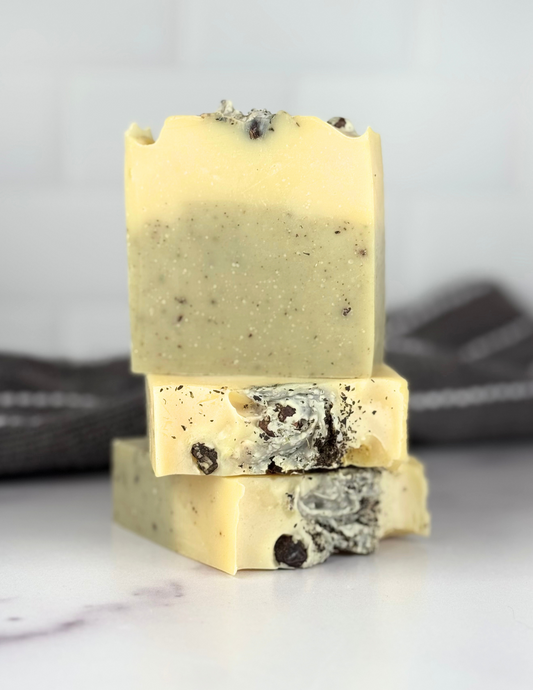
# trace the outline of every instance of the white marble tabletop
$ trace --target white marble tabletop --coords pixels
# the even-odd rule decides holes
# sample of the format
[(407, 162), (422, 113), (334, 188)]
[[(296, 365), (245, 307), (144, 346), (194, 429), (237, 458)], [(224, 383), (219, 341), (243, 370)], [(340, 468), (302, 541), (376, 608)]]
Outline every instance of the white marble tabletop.
[(323, 565), (304, 571), (242, 572), (235, 578), (188, 560), (136, 536), (110, 523), (110, 487), (107, 477), (93, 475), (0, 483), (0, 687), (8, 689), (172, 689), (355, 688), (394, 690), (533, 689), (533, 446), (501, 446), (472, 449), (423, 449), (419, 454), (427, 463), (431, 484), (432, 538), (387, 539), (374, 555), (335, 557)]

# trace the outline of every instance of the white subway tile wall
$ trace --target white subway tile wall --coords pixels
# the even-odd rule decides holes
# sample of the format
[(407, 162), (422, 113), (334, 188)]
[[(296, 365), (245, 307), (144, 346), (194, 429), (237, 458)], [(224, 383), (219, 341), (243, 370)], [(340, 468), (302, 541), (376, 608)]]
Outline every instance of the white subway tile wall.
[(123, 132), (133, 120), (158, 132), (168, 114), (199, 113), (214, 109), (221, 98), (231, 98), (239, 108), (263, 107), (326, 118), (339, 114), (351, 118), (360, 133), (369, 125), (382, 135), (386, 182), (386, 216), (388, 239), (387, 287), (390, 305), (399, 305), (451, 280), (491, 278), (508, 285), (524, 303), (533, 304), (533, 4), (528, 0), (304, 0), (259, 2), (202, 0), (109, 1), (3, 0), (0, 37), (0, 350), (88, 359), (128, 352), (128, 332), (125, 229), (122, 193)]

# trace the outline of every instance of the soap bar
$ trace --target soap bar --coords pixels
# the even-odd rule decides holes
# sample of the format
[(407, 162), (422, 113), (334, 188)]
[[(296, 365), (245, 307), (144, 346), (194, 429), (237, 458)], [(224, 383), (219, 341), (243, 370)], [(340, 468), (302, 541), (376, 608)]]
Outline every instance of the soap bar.
[(407, 428), (408, 389), (406, 381), (391, 369), (383, 365), (375, 370), (371, 378), (282, 383), (274, 383), (270, 380), (250, 382), (243, 378), (217, 379), (153, 375), (146, 376), (151, 458), (155, 475), (160, 476), (172, 474), (214, 474), (222, 476), (248, 474), (286, 473), (337, 468), (348, 465), (388, 467), (407, 455)]
[(133, 372), (184, 375), (239, 375), (314, 378), (353, 378), (370, 376), (375, 363), (382, 361), (384, 321), (383, 181), (380, 136), (370, 130), (356, 137), (341, 117), (328, 122), (312, 117), (255, 110), (245, 116), (225, 101), (218, 112), (201, 116), (181, 116), (168, 118), (156, 142), (149, 131), (133, 125), (126, 134), (125, 179)]
[(382, 537), (404, 533), (429, 534), (429, 516), (426, 508), (427, 486), (422, 465), (414, 459), (401, 463), (394, 472), (373, 468), (351, 468), (310, 474), (230, 477), (179, 475), (161, 478), (155, 477), (148, 461), (148, 439), (116, 440), (113, 447), (113, 489), (114, 519), (119, 524), (174, 551), (232, 574), (241, 569), (265, 569), (309, 567), (322, 562), (336, 552), (366, 554), (373, 552)]

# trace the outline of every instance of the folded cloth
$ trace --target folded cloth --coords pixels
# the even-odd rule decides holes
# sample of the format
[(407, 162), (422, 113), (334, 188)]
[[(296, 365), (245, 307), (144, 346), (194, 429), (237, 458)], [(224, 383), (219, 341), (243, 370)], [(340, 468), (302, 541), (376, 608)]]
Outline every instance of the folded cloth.
[[(429, 298), (417, 305), (391, 313), (388, 322), (387, 358), (389, 363), (408, 379), (411, 389), (409, 426), (412, 440), (420, 442), (440, 442), (533, 436), (533, 320), (516, 306), (501, 290), (489, 283), (463, 286)], [(144, 386), (142, 378), (129, 373), (129, 359), (123, 358), (110, 362), (81, 365), (57, 361), (49, 362), (12, 355), (0, 355), (0, 476), (107, 468), (112, 437), (143, 435), (146, 431)]]
[(79, 365), (57, 361), (49, 362), (12, 355), (0, 355), (0, 476), (65, 471), (79, 471), (108, 468), (110, 442), (113, 437), (143, 435), (146, 429), (146, 416), (144, 402), (144, 385), (142, 377), (130, 375), (128, 358), (104, 363)]
[(414, 306), (394, 312), (388, 318), (387, 359), (410, 383), (409, 427), (411, 440), (421, 442), (449, 442), (533, 436), (533, 319), (522, 310), (500, 289), (488, 283), (477, 283), (462, 286), (433, 296)]

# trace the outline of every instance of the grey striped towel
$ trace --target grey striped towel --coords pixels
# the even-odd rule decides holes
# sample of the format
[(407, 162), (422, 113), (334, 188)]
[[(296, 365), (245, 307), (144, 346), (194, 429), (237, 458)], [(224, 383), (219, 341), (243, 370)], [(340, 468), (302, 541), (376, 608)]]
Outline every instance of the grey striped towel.
[(108, 467), (110, 442), (113, 437), (145, 434), (144, 386), (142, 378), (129, 374), (129, 362), (126, 358), (112, 362), (84, 365), (77, 365), (58, 361), (48, 362), (12, 355), (0, 355), (0, 476), (26, 475), (37, 473), (102, 469)]
[(533, 319), (515, 304), (504, 292), (493, 285), (477, 283), (463, 286), (429, 298), (420, 304), (390, 314), (388, 321), (387, 359), (392, 366), (408, 379), (411, 393), (409, 428), (412, 442), (449, 442), (513, 438), (533, 436)]
[[(474, 284), (460, 287), (432, 297), (421, 303), (389, 314), (387, 359), (410, 383), (410, 435), (414, 442), (452, 442), (533, 436), (533, 320), (499, 289), (491, 284)], [(142, 377), (130, 375), (128, 358), (103, 363), (80, 365), (62, 362), (46, 362), (14, 355), (0, 355), (0, 476), (107, 468), (109, 460), (109, 445), (113, 437), (145, 434), (145, 403)]]

